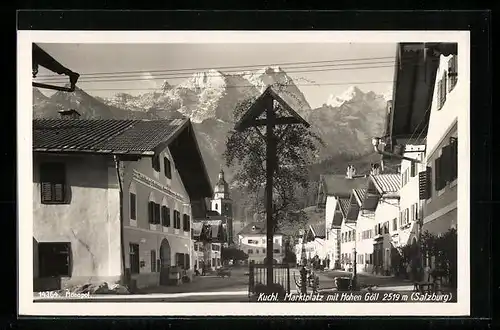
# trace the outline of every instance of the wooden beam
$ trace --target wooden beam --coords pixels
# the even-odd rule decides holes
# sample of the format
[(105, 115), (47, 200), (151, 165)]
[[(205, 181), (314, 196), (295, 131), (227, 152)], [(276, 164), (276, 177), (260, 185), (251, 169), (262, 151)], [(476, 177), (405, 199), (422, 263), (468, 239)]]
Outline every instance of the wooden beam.
[[(280, 117), (275, 119), (275, 125), (282, 125), (295, 124), (299, 124), (303, 122), (294, 117)], [(267, 122), (266, 119), (257, 119), (252, 121), (252, 126), (265, 126)]]

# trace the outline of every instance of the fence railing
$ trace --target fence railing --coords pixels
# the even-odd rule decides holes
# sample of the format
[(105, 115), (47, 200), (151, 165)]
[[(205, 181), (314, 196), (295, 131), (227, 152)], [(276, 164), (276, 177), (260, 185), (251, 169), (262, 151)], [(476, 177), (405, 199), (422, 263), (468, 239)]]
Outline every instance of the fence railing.
[[(267, 264), (259, 264), (249, 263), (249, 295), (255, 293), (255, 286), (259, 284), (267, 285)], [(280, 284), (284, 288), (287, 293), (290, 293), (290, 268), (289, 264), (273, 264), (273, 275), (272, 282), (276, 284)]]

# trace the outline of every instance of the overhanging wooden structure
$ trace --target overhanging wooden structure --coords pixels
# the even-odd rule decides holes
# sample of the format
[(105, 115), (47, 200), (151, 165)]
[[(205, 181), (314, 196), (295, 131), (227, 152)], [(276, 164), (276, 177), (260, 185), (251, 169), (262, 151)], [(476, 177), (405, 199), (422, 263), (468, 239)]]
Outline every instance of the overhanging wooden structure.
[(38, 73), (38, 67), (40, 66), (44, 67), (49, 70), (58, 74), (63, 74), (68, 76), (69, 78), (70, 87), (66, 87), (34, 82), (32, 84), (33, 87), (69, 92), (73, 92), (75, 88), (80, 75), (67, 68), (61, 64), (50, 55), (37, 45), (38, 44), (32, 43), (32, 62), (33, 78), (35, 78)]

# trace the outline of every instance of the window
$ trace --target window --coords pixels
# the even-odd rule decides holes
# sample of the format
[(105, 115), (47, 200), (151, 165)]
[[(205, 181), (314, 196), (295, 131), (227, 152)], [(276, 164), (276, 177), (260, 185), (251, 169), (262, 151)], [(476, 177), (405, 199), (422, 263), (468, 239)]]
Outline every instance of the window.
[(152, 157), (152, 167), (156, 172), (160, 172), (160, 160), (159, 155), (156, 155)]
[(189, 270), (191, 265), (190, 264), (190, 255), (188, 254), (184, 254), (184, 269)]
[(411, 177), (415, 177), (417, 173), (417, 167), (415, 162), (411, 162), (411, 169), (410, 174), (411, 172)]
[(66, 171), (64, 163), (45, 163), (40, 165), (40, 175), (41, 197), (41, 202), (45, 204), (61, 204), (67, 202), (66, 197), (67, 193), (66, 180)]
[(397, 218), (394, 218), (392, 221), (392, 230), (395, 231), (397, 230)]
[(151, 250), (150, 252), (150, 256), (151, 260), (150, 259), (151, 268), (151, 272), (153, 273), (157, 271), (156, 266), (156, 252), (155, 250)]
[(166, 227), (170, 227), (170, 209), (166, 206), (162, 206), (161, 217), (162, 222), (162, 226)]
[(140, 270), (139, 253), (139, 246), (138, 244), (130, 243), (129, 246), (130, 269), (131, 274), (138, 274)]
[(148, 204), (148, 219), (150, 224), (159, 224), (161, 223), (160, 214), (160, 205), (152, 201), (151, 200)]
[(135, 220), (136, 220), (136, 196), (134, 193), (130, 193), (129, 204), (130, 202), (130, 219)]
[(280, 253), (281, 252), (280, 249), (273, 249), (273, 253)]
[(440, 176), (441, 163), (441, 159), (439, 156), (438, 158), (434, 160), (434, 178), (435, 178), (434, 182), (435, 186), (435, 190), (438, 191), (442, 189), (442, 184)]
[(274, 242), (275, 244), (279, 244), (279, 239), (275, 239)]
[(164, 168), (165, 176), (169, 179), (173, 178), (172, 177), (171, 167), (171, 163), (169, 159), (166, 157), (164, 157)]
[(39, 271), (39, 275), (41, 278), (48, 277), (71, 276), (71, 243), (61, 242), (40, 242), (38, 245)]
[(266, 255), (266, 248), (264, 248), (262, 250), (264, 255), (265, 253)]
[(185, 258), (183, 253), (176, 253), (175, 256), (175, 265), (180, 268), (183, 269), (185, 264)]
[(448, 65), (448, 75), (449, 81), (448, 92), (451, 92), (454, 88), (458, 80), (458, 60), (457, 55), (453, 55), (451, 59), (449, 60)]
[(256, 249), (255, 252), (255, 254), (259, 254), (259, 249)]
[(180, 229), (181, 224), (180, 217), (180, 212), (176, 210), (173, 211), (174, 219), (174, 228), (176, 229)]
[(419, 220), (419, 210), (418, 203), (414, 203), (416, 204), (413, 204), (413, 220), (415, 221)]
[(384, 234), (389, 234), (389, 221), (388, 221), (386, 222), (385, 222), (383, 227), (384, 229)]
[(186, 231), (190, 231), (190, 216), (186, 214), (183, 214), (183, 230)]
[(438, 186), (443, 188), (449, 183), (453, 182), (457, 177), (458, 171), (458, 160), (457, 145), (458, 147), (457, 139), (452, 137), (449, 145), (443, 147), (441, 156), (439, 157), (440, 161), (440, 167), (438, 175), (440, 181)]
[(447, 90), (447, 75), (446, 71), (444, 71), (441, 78), (438, 83), (437, 86), (437, 107), (439, 111), (443, 106), (446, 100)]
[(248, 249), (248, 254), (253, 254), (253, 249)]
[(265, 244), (266, 243), (266, 239), (262, 239), (262, 244)]
[[(258, 241), (253, 239), (248, 239), (248, 244), (258, 244)], [(262, 241), (265, 243), (265, 240)]]

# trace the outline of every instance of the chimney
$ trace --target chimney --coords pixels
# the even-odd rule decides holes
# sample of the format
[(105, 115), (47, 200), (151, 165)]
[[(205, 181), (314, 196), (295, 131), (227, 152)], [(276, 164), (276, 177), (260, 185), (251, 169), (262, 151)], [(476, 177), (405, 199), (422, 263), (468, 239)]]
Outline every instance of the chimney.
[(81, 116), (76, 110), (72, 109), (68, 110), (63, 110), (59, 111), (60, 117), (62, 119), (79, 119), (80, 115)]
[(381, 170), (381, 168), (380, 164), (376, 163), (372, 163), (371, 166), (371, 170), (370, 174), (372, 175), (376, 175), (380, 174)]
[(356, 175), (356, 171), (353, 165), (348, 165), (346, 174), (346, 178), (349, 179), (354, 179), (352, 178)]

